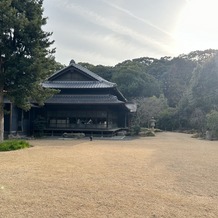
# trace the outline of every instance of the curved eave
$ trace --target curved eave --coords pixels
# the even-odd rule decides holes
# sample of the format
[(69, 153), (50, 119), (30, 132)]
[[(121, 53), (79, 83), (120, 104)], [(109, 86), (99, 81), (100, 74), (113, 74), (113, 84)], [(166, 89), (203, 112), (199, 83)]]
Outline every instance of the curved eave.
[(78, 89), (95, 88), (111, 88), (116, 87), (116, 84), (112, 83), (106, 83), (102, 81), (46, 81), (42, 83), (42, 85), (44, 88), (61, 89)]
[(110, 104), (108, 105), (115, 104), (125, 104), (125, 103), (117, 99), (117, 97), (112, 95), (63, 95), (57, 94), (59, 95), (54, 95), (54, 96), (46, 100), (45, 104), (79, 104), (77, 105), (86, 104)]
[(125, 104), (126, 108), (130, 111), (128, 112), (135, 113), (137, 110), (137, 105), (134, 103), (128, 102), (126, 103)]

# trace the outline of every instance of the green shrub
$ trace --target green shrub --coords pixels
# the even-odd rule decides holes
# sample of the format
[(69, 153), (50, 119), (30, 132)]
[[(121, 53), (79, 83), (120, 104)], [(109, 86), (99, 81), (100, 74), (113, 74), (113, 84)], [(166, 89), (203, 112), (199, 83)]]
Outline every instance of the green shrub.
[(139, 136), (144, 137), (150, 137), (151, 135), (151, 137), (155, 136), (155, 135), (154, 131), (153, 131), (149, 129), (148, 130), (139, 132)]
[(164, 131), (160, 129), (156, 129), (155, 127), (154, 132), (157, 133), (163, 132)]
[(43, 137), (44, 135), (44, 130), (46, 126), (46, 122), (45, 118), (39, 115), (34, 121), (33, 124), (34, 122), (34, 136), (39, 137)]
[(141, 127), (141, 132), (145, 132), (149, 130), (149, 128)]
[(208, 130), (211, 131), (212, 135), (212, 139), (213, 138), (217, 139), (218, 137), (218, 111), (213, 110), (208, 114), (206, 115), (207, 125)]
[(7, 140), (1, 143), (0, 144), (0, 151), (8, 151), (21, 149), (30, 147), (30, 144), (27, 142), (23, 140)]
[(201, 138), (202, 136), (202, 134), (200, 133), (195, 133), (190, 137), (193, 138)]
[(138, 135), (140, 131), (140, 127), (136, 125), (135, 125), (130, 128), (130, 132), (129, 130), (126, 135), (129, 136), (137, 136)]
[(140, 129), (140, 126), (134, 126), (134, 128), (133, 129), (135, 134), (138, 135), (140, 131), (141, 127)]

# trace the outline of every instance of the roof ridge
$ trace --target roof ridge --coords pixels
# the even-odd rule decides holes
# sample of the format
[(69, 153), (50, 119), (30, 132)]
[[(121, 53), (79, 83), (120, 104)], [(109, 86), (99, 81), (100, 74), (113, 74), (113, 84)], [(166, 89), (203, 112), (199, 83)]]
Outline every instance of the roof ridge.
[(85, 67), (82, 66), (78, 64), (72, 63), (68, 66), (70, 66), (71, 65), (78, 69), (83, 71), (93, 77), (99, 81), (102, 81), (107, 82), (112, 84), (116, 84), (111, 82), (110, 82), (106, 80), (100, 76), (91, 71)]
[[(117, 85), (117, 84), (106, 80), (100, 76), (86, 68), (78, 64), (72, 63), (71, 64), (65, 67), (60, 70), (57, 71), (46, 79), (46, 82), (51, 80), (48, 79), (50, 79), (56, 75), (60, 73), (68, 68), (70, 68), (72, 66), (77, 69), (87, 74), (91, 77), (95, 79), (99, 82), (103, 82), (111, 86), (116, 87)], [(74, 81), (73, 81), (71, 82), (76, 82)], [(83, 82), (82, 80), (81, 82)]]
[(58, 81), (54, 80), (54, 81), (47, 80), (42, 83), (100, 83), (104, 81), (66, 81), (68, 80), (64, 81)]
[(94, 96), (92, 97), (99, 96), (103, 96), (101, 97), (106, 96), (110, 96), (118, 98), (117, 97), (117, 96), (110, 94), (56, 94), (50, 97), (61, 97), (68, 96), (66, 97), (79, 96)]

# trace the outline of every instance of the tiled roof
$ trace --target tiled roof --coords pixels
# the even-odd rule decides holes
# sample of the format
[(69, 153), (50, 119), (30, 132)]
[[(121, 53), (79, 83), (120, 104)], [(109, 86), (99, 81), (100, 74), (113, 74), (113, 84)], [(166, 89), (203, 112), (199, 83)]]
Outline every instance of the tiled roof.
[(110, 82), (104, 79), (98, 75), (94, 73), (86, 68), (78, 64), (71, 63), (69, 66), (69, 67), (72, 66), (73, 66), (83, 72), (85, 72), (85, 73), (99, 81), (101, 81), (113, 84), (113, 83)]
[(45, 103), (50, 104), (120, 104), (125, 102), (123, 102), (118, 100), (116, 96), (110, 95), (63, 95), (57, 94), (47, 100)]
[[(117, 84), (108, 81), (104, 79), (98, 75), (92, 72), (86, 68), (81, 66), (81, 65), (73, 63), (70, 64), (70, 65), (64, 68), (59, 71), (56, 72), (46, 80), (48, 81), (52, 81), (54, 77), (55, 77), (60, 74), (64, 72), (68, 69), (73, 68), (78, 70), (86, 74), (92, 78), (96, 80), (98, 80), (94, 82), (98, 82), (103, 84), (108, 87), (115, 87), (116, 85)], [(78, 81), (82, 83), (87, 82), (92, 82), (90, 81)]]
[(103, 81), (46, 81), (42, 83), (42, 84), (44, 88), (52, 88), (56, 89), (67, 88), (81, 88), (79, 89), (86, 88), (110, 88), (116, 86), (112, 83), (111, 83)]

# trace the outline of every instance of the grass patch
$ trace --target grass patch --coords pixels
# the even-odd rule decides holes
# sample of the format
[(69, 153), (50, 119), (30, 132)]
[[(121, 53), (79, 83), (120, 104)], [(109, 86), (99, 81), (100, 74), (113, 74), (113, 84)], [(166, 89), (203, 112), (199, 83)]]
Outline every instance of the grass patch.
[(5, 140), (7, 141), (2, 141), (4, 142), (0, 143), (0, 151), (7, 151), (16, 150), (20, 149), (29, 148), (30, 146), (29, 142), (28, 142), (24, 140)]

